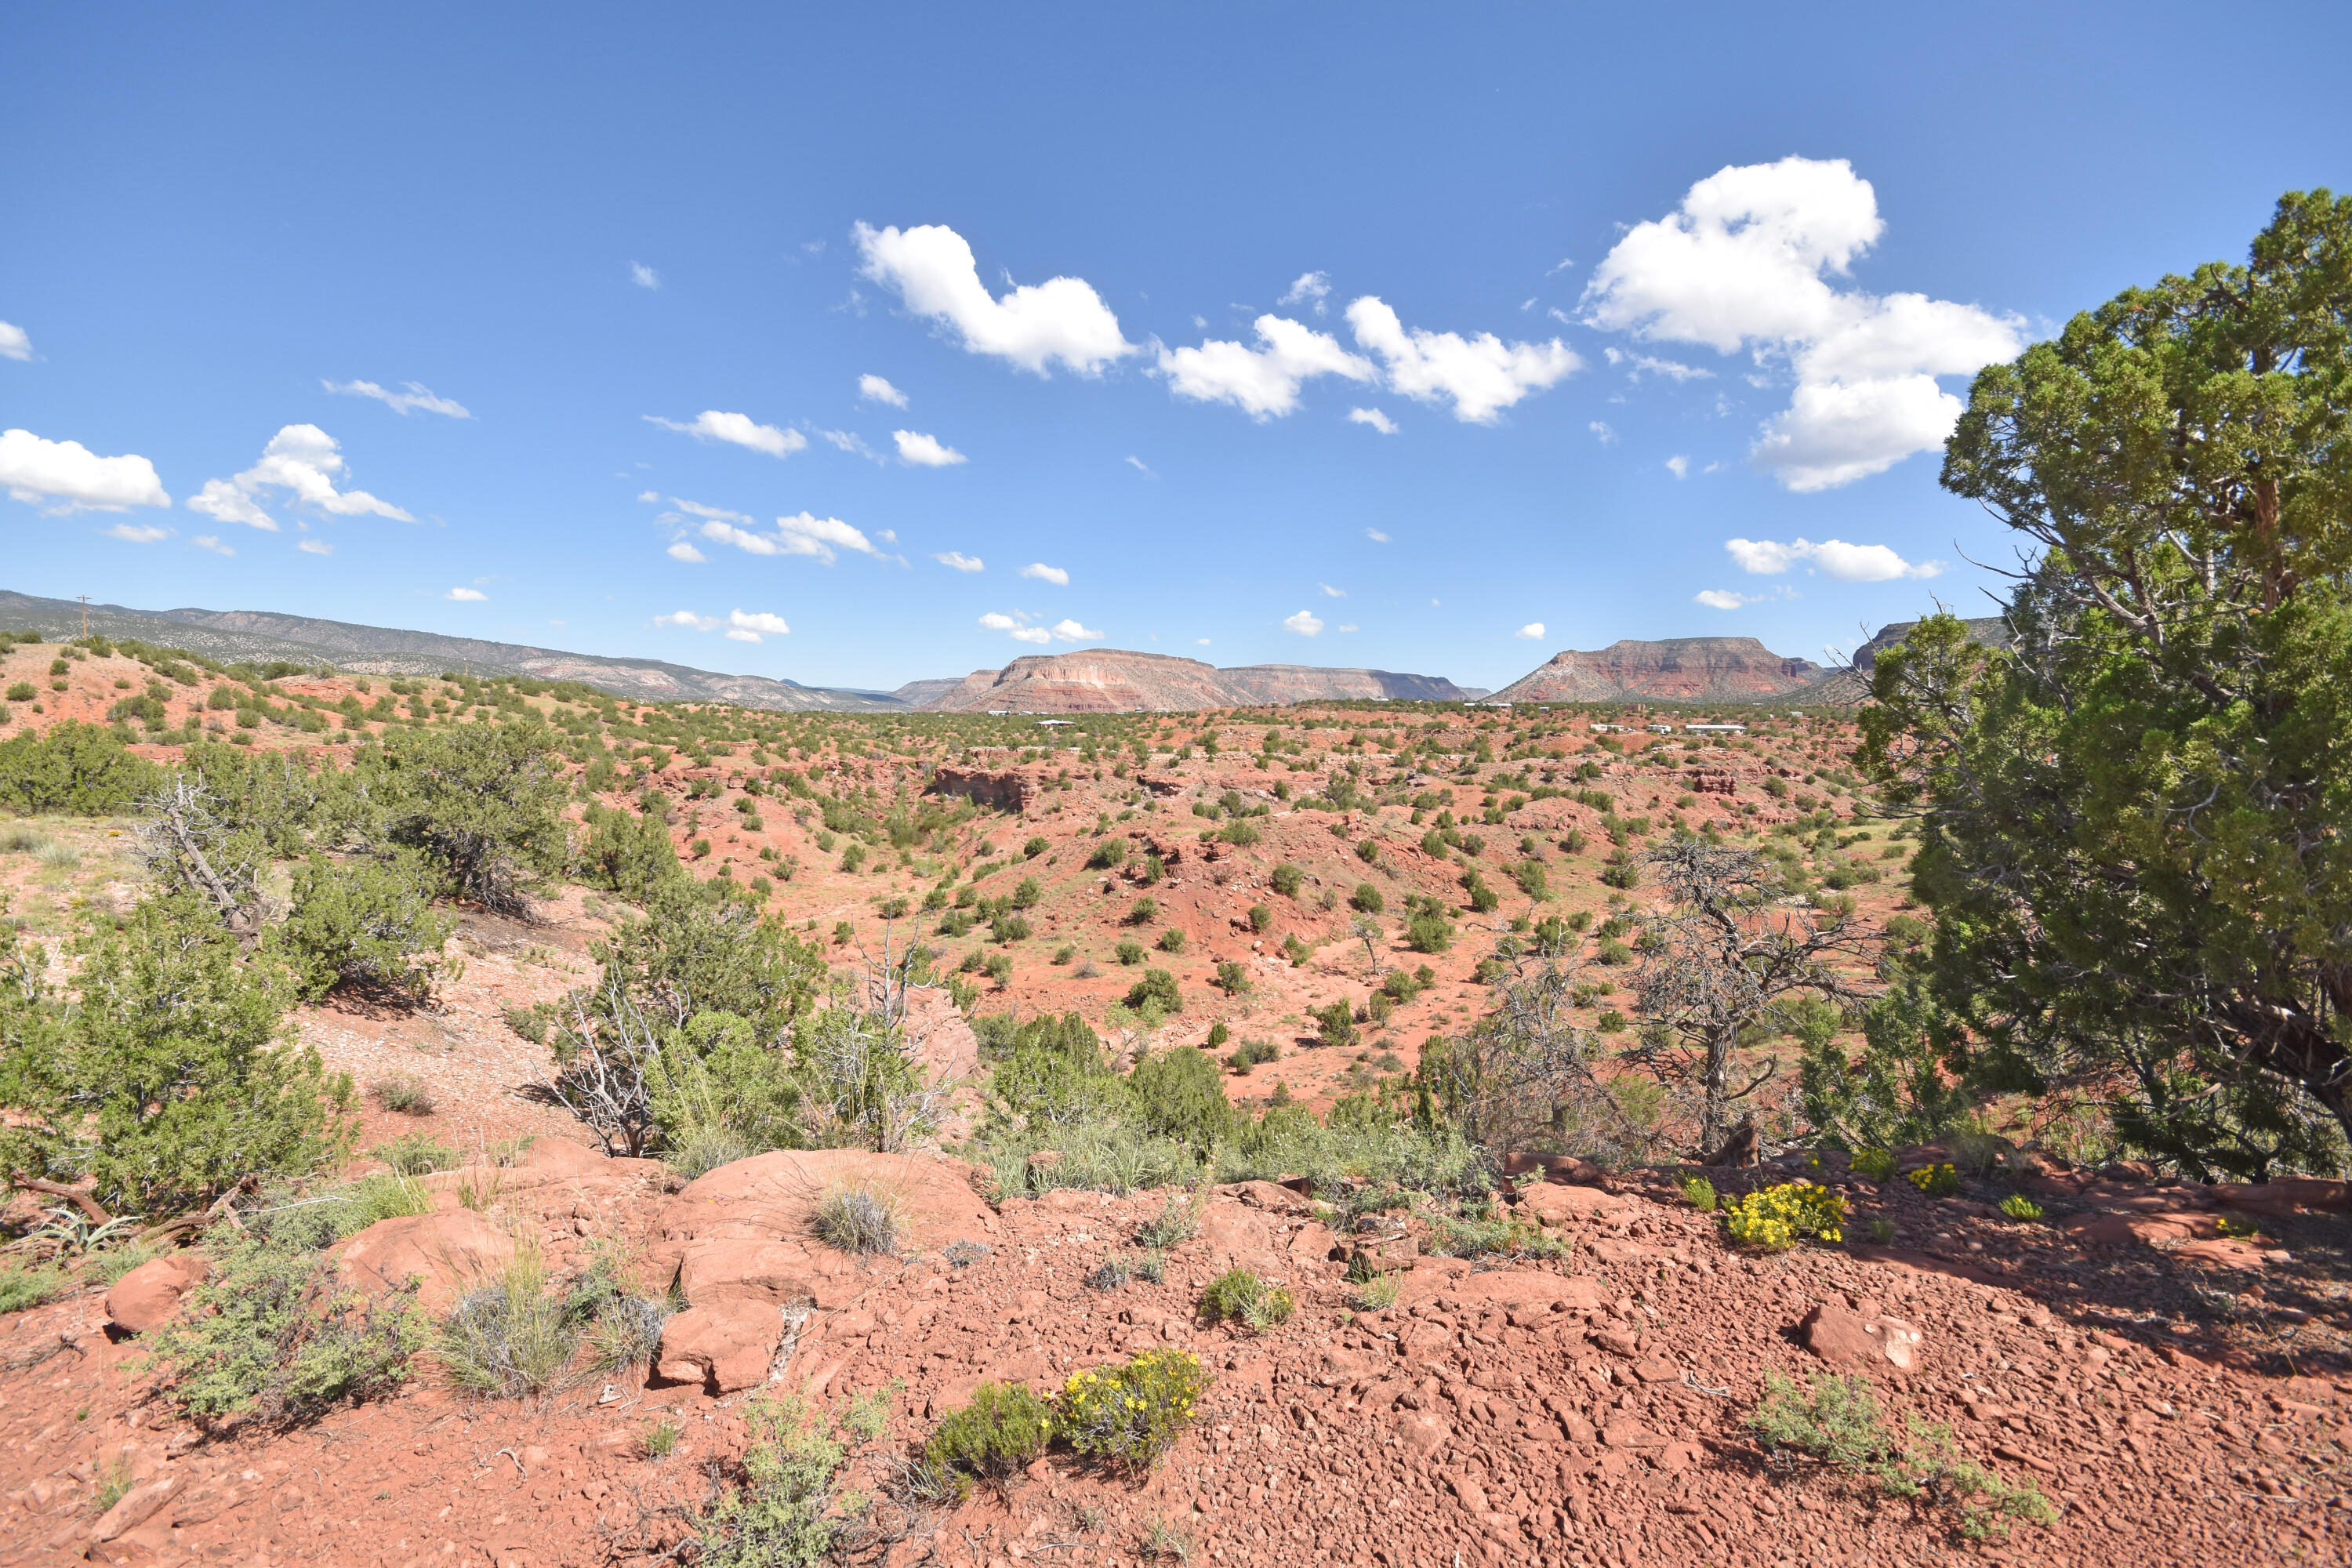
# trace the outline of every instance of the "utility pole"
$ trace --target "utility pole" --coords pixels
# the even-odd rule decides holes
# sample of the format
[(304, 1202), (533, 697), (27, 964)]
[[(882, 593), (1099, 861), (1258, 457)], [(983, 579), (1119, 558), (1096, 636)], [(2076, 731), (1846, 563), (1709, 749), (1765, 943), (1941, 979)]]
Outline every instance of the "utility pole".
[(88, 613), (89, 596), (85, 595), (78, 596), (82, 606), (81, 615), (81, 637), (86, 641), (89, 636), (88, 622)]

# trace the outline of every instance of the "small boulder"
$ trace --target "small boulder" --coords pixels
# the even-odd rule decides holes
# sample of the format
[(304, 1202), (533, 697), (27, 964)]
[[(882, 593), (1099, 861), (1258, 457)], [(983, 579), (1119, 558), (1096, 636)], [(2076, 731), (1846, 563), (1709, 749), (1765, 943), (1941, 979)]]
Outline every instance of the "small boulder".
[(445, 1312), (460, 1295), (487, 1282), (514, 1257), (514, 1238), (478, 1212), (462, 1208), (447, 1212), (386, 1219), (366, 1227), (342, 1244), (340, 1265), (346, 1280), (355, 1288), (370, 1294), (396, 1290), (413, 1277), (421, 1281), (418, 1302), (428, 1313)]
[(783, 1339), (784, 1324), (781, 1311), (774, 1305), (746, 1300), (730, 1300), (707, 1306), (697, 1305), (669, 1318), (664, 1325), (656, 1363), (656, 1376), (667, 1383), (699, 1384), (708, 1394), (721, 1395), (757, 1385), (765, 1380)]
[(109, 1320), (118, 1328), (131, 1335), (145, 1333), (177, 1316), (184, 1296), (205, 1279), (209, 1272), (209, 1262), (200, 1254), (186, 1252), (154, 1258), (126, 1272), (108, 1291), (105, 1304)]
[(1867, 1372), (1889, 1365), (1906, 1372), (1916, 1365), (1924, 1337), (1919, 1330), (1904, 1321), (1875, 1315), (1864, 1316), (1836, 1301), (1814, 1307), (1798, 1325), (1808, 1349), (1832, 1365), (1853, 1372)]
[(1569, 1185), (1548, 1182), (1522, 1186), (1519, 1194), (1521, 1206), (1536, 1214), (1545, 1224), (1556, 1226), (1570, 1221), (1592, 1221), (1614, 1215), (1625, 1206), (1626, 1200), (1593, 1186)]

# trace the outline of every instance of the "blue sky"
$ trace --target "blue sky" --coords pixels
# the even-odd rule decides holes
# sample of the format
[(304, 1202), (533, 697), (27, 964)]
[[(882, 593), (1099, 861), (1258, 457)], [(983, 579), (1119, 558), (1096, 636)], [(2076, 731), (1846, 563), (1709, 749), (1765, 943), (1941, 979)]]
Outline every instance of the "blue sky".
[(0, 20), (0, 587), (142, 605), (267, 608), (874, 688), (1080, 647), (1386, 668), (1498, 686), (1557, 651), (1634, 637), (1743, 633), (1806, 658), (1940, 599), (1972, 608), (2008, 542), (1978, 510), (1937, 490), (1935, 445), (1970, 370), (2130, 284), (2242, 250), (2282, 190), (2352, 184), (2351, 14), (2340, 5), (2107, 6), (1583, 8), (1559, 6), (824, 7), (454, 6), (10, 7)]

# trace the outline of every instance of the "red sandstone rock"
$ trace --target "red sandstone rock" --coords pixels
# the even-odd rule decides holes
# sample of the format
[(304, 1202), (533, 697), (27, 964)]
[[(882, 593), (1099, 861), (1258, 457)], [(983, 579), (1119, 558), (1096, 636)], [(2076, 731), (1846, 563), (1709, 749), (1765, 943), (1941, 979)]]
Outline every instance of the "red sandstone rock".
[(108, 1317), (114, 1325), (132, 1335), (145, 1333), (177, 1316), (184, 1296), (205, 1279), (210, 1271), (210, 1262), (199, 1253), (184, 1252), (154, 1258), (126, 1272), (108, 1291), (105, 1303)]
[(1808, 1349), (1830, 1364), (1850, 1371), (1868, 1372), (1890, 1365), (1901, 1371), (1914, 1367), (1925, 1335), (1906, 1321), (1880, 1316), (1863, 1317), (1838, 1302), (1830, 1302), (1814, 1307), (1799, 1324)]
[(421, 1281), (418, 1302), (427, 1312), (445, 1312), (461, 1294), (488, 1281), (514, 1257), (515, 1237), (478, 1212), (462, 1208), (433, 1215), (398, 1217), (377, 1222), (345, 1241), (339, 1251), (343, 1278), (357, 1289), (372, 1294), (397, 1289), (413, 1277)]
[(714, 1304), (695, 1306), (670, 1318), (664, 1326), (656, 1372), (666, 1382), (700, 1384), (705, 1392), (717, 1396), (754, 1386), (765, 1381), (782, 1341), (785, 1326), (780, 1307), (751, 1299), (730, 1299)]

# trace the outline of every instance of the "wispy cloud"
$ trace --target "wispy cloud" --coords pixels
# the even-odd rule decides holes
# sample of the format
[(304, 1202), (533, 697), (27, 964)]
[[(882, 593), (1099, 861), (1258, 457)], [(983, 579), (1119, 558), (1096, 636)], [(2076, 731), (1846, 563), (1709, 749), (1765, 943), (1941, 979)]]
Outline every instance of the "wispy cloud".
[(1350, 409), (1347, 416), (1348, 421), (1370, 426), (1384, 436), (1391, 436), (1398, 433), (1400, 426), (1378, 407), (1356, 407)]
[(1129, 454), (1123, 460), (1147, 478), (1157, 479), (1156, 473), (1138, 457)]
[(322, 380), (322, 385), (330, 394), (364, 397), (379, 401), (404, 416), (412, 410), (427, 412), (459, 419), (469, 419), (473, 416), (464, 405), (453, 400), (435, 395), (426, 387), (414, 381), (403, 383), (405, 391), (394, 392), (371, 381), (358, 380), (341, 383)]
[(1347, 596), (1344, 590), (1327, 584), (1318, 583), (1318, 586), (1320, 592), (1329, 598), (1343, 598)]
[[(234, 556), (236, 552), (234, 548), (223, 542), (217, 536), (208, 535), (193, 536), (191, 542), (202, 549), (225, 556)], [(314, 542), (303, 540), (302, 544), (306, 546)]]
[(902, 409), (909, 405), (909, 397), (883, 376), (868, 373), (860, 375), (858, 383), (859, 395), (863, 400), (884, 404)]
[(487, 602), (488, 596), (478, 589), (463, 586), (454, 587), (442, 596), (446, 601), (465, 603)]
[(1071, 574), (1065, 569), (1048, 565), (1042, 563), (1033, 563), (1022, 568), (1019, 574), (1023, 577), (1044, 581), (1058, 586), (1067, 586)]
[(1738, 566), (1751, 574), (1770, 575), (1784, 573), (1799, 561), (1811, 562), (1821, 572), (1839, 581), (1870, 583), (1906, 578), (1931, 578), (1940, 575), (1946, 564), (1936, 561), (1908, 563), (1890, 547), (1879, 544), (1853, 544), (1833, 539), (1815, 543), (1801, 538), (1787, 542), (1735, 538), (1726, 542), (1726, 549)]
[(984, 571), (984, 563), (981, 558), (966, 555), (957, 550), (936, 553), (931, 557), (940, 563), (960, 573), (976, 574)]
[(1318, 317), (1327, 312), (1326, 300), (1331, 290), (1328, 273), (1318, 270), (1302, 274), (1276, 303), (1286, 306), (1308, 305)]
[(636, 286), (651, 290), (657, 290), (660, 287), (660, 279), (656, 268), (640, 262), (633, 261), (629, 263), (631, 281)]
[(103, 531), (109, 536), (127, 542), (139, 543), (153, 543), (171, 537), (173, 530), (159, 526), (121, 522), (111, 525)]
[(1391, 542), (1389, 534), (1376, 528), (1367, 527), (1364, 531), (1366, 537), (1375, 542), (1385, 543)]

